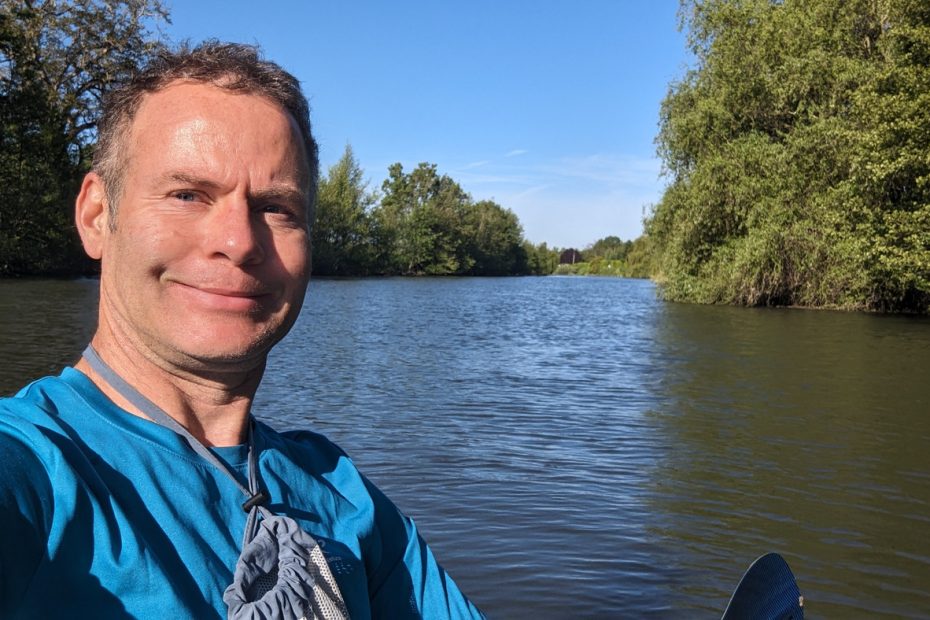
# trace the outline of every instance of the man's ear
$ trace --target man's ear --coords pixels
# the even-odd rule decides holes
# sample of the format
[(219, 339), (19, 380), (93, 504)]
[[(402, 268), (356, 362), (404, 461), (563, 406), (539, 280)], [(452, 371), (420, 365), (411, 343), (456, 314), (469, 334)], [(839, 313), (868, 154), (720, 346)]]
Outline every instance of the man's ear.
[(84, 178), (75, 205), (75, 222), (86, 253), (93, 259), (100, 259), (103, 251), (103, 241), (109, 227), (109, 211), (104, 182), (102, 178), (95, 172), (90, 172)]

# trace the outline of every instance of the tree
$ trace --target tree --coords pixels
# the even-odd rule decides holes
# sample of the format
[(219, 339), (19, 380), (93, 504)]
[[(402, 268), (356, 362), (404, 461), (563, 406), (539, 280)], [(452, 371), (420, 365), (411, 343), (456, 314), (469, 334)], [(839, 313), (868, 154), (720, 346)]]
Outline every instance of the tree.
[(347, 145), (344, 153), (338, 162), (329, 169), (328, 174), (320, 180), (315, 221), (312, 234), (313, 273), (319, 275), (366, 275), (371, 270), (374, 260), (374, 234), (370, 210), (377, 200), (375, 194), (368, 191), (363, 172), (354, 156), (351, 146)]
[(158, 0), (8, 0), (0, 6), (0, 230), (0, 274), (66, 272), (83, 262), (71, 221), (72, 200), (82, 176), (89, 166), (101, 98), (107, 87), (126, 78), (162, 44), (147, 30), (147, 24), (167, 20), (167, 12)]
[(474, 204), (470, 209), (469, 224), (466, 230), (471, 233), (468, 253), (474, 263), (468, 271), (470, 275), (492, 276), (507, 275), (525, 272), (526, 254), (522, 244), (523, 239), (522, 228), (515, 214), (490, 200), (485, 200)]
[(475, 201), (450, 177), (439, 174), (435, 164), (422, 163), (409, 174), (404, 172), (401, 164), (397, 163), (389, 167), (389, 177), (382, 185), (383, 199), (373, 214), (377, 224), (375, 236), (383, 245), (380, 252), (382, 273), (440, 275), (512, 275), (532, 273), (551, 273), (552, 269), (532, 261), (531, 254), (536, 257), (536, 250), (523, 240), (522, 228), (516, 215), (491, 200)]
[(377, 214), (380, 238), (385, 245), (382, 252), (387, 271), (407, 275), (417, 274), (444, 275), (463, 273), (472, 267), (473, 261), (468, 255), (464, 240), (469, 234), (466, 215), (472, 200), (456, 182), (446, 175), (439, 175), (434, 164), (422, 163), (407, 175), (399, 162), (389, 167), (389, 178), (382, 184), (383, 198)]
[(625, 260), (627, 254), (632, 246), (632, 241), (624, 241), (616, 236), (609, 236), (598, 240), (594, 243), (586, 248), (583, 253), (586, 259), (600, 258), (606, 260)]
[(697, 66), (671, 87), (662, 105), (658, 143), (670, 184), (645, 225), (652, 246), (660, 257), (660, 275), (667, 297), (684, 300), (749, 304), (783, 304), (925, 311), (930, 307), (930, 164), (925, 155), (930, 149), (930, 100), (930, 7), (920, 0), (698, 0), (682, 2), (681, 14)]
[(930, 43), (930, 4), (919, 0), (899, 0), (882, 3), (872, 27), (875, 40), (874, 69), (852, 97), (853, 121), (849, 130), (859, 140), (850, 158), (850, 172), (842, 188), (857, 216), (854, 225), (864, 258), (868, 306), (882, 310), (909, 309), (927, 311), (930, 307), (930, 157)]
[(556, 249), (550, 249), (544, 241), (536, 246), (528, 241), (524, 241), (523, 246), (526, 257), (526, 270), (519, 272), (531, 275), (548, 275), (553, 273), (559, 265), (559, 251)]
[(625, 276), (633, 278), (647, 278), (651, 277), (656, 273), (655, 258), (655, 253), (652, 247), (652, 240), (646, 233), (633, 240), (626, 256)]

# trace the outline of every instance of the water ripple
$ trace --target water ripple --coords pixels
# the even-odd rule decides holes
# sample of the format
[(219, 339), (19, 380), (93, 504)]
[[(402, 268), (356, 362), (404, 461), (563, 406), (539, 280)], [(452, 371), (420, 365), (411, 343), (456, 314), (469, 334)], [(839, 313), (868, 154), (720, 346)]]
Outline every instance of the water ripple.
[[(310, 428), (326, 434), (346, 448), (365, 472), (417, 521), (439, 557), (466, 592), (494, 618), (718, 617), (742, 572), (755, 557), (769, 550), (782, 552), (797, 574), (811, 617), (930, 617), (930, 460), (928, 456), (930, 385), (930, 321), (900, 317), (661, 304), (649, 282), (594, 278), (315, 280), (294, 331), (274, 352), (254, 409), (275, 426)], [(5, 392), (74, 360), (94, 328), (94, 282), (0, 282), (0, 333), (4, 363), (0, 385)]]

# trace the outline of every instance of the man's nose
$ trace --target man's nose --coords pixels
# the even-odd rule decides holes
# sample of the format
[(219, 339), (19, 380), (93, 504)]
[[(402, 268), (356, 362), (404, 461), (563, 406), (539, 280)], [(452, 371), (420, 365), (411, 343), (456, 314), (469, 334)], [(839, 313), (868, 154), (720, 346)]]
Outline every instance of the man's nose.
[(229, 199), (215, 209), (208, 225), (209, 250), (211, 254), (224, 256), (236, 265), (255, 264), (260, 263), (265, 257), (264, 236), (261, 219), (254, 214), (247, 201), (243, 199)]

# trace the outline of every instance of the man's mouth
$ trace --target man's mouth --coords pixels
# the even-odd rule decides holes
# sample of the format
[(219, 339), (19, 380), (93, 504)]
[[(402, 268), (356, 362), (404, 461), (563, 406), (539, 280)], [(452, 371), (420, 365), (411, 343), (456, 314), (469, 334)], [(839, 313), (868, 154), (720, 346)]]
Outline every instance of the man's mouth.
[(212, 286), (193, 285), (177, 282), (179, 292), (193, 304), (214, 310), (233, 312), (254, 312), (260, 309), (271, 295), (267, 292), (246, 287)]

